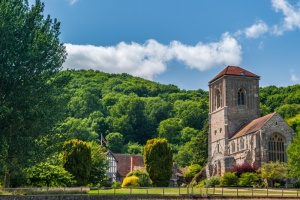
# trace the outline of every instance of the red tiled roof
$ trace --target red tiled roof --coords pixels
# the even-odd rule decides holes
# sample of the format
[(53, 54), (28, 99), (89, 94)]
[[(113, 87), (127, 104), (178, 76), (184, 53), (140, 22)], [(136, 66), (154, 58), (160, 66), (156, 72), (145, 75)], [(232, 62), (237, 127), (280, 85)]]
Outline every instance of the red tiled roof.
[(144, 165), (143, 156), (136, 155), (124, 154), (113, 154), (113, 155), (116, 159), (118, 163), (117, 164), (117, 171), (119, 176), (121, 177), (125, 177), (128, 173), (132, 171), (134, 166), (137, 166), (144, 167)]
[(244, 69), (237, 66), (228, 66), (223, 70), (215, 77), (208, 83), (210, 83), (225, 75), (242, 76), (255, 77), (259, 78), (259, 76), (255, 74)]
[(258, 118), (252, 121), (246, 125), (236, 133), (233, 135), (232, 139), (235, 138), (239, 137), (243, 135), (257, 131), (261, 129), (265, 124), (268, 121), (274, 116), (276, 112), (269, 114), (265, 116)]

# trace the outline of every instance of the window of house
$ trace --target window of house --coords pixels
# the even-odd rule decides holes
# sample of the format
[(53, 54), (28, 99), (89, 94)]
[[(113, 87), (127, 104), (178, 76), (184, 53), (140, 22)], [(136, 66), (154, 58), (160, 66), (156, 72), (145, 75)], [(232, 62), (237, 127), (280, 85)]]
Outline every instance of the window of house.
[(238, 91), (238, 105), (245, 105), (245, 90), (242, 88), (241, 87)]
[(271, 135), (268, 142), (269, 160), (270, 161), (277, 162), (275, 161), (284, 162), (285, 160), (285, 141), (283, 137), (280, 134), (276, 133), (272, 135)]

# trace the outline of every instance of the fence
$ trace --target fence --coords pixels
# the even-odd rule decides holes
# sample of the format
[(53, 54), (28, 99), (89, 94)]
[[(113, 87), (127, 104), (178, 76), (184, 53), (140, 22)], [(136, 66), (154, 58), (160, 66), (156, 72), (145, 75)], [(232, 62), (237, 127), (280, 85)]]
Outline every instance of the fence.
[(63, 196), (72, 195), (80, 195), (117, 196), (182, 196), (187, 197), (196, 196), (209, 197), (207, 196), (226, 197), (267, 197), (294, 198), (298, 198), (300, 194), (298, 189), (276, 188), (260, 188), (228, 187), (217, 187), (213, 188), (195, 187), (144, 187), (112, 188), (92, 188), (82, 187), (74, 188), (67, 187), (63, 188), (10, 188), (0, 189), (0, 195), (10, 195), (14, 196), (23, 195), (46, 195), (50, 196), (59, 195)]

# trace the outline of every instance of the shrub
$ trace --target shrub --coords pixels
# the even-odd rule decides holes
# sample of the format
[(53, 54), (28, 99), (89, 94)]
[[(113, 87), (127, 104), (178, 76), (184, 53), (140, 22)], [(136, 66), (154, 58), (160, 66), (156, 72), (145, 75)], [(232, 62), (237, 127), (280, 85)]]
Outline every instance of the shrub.
[(238, 181), (238, 177), (236, 176), (235, 172), (226, 172), (221, 179), (220, 182), (222, 186), (236, 186)]
[(138, 187), (140, 186), (138, 182), (139, 178), (136, 176), (129, 176), (131, 177), (127, 177), (123, 180), (122, 187)]
[(184, 172), (184, 177), (187, 183), (190, 183), (196, 174), (201, 171), (202, 167), (198, 164), (194, 164), (188, 167), (189, 171), (185, 173)]
[(243, 173), (239, 179), (239, 185), (244, 186), (252, 186), (255, 181), (256, 183), (259, 179), (257, 174), (252, 172), (245, 172), (247, 173)]
[(129, 173), (125, 176), (128, 177), (134, 176), (138, 177), (139, 181), (138, 179), (138, 182), (141, 187), (149, 186), (150, 182), (149, 174), (146, 172), (138, 170), (136, 170), (134, 171)]
[(300, 181), (298, 180), (297, 180), (293, 182), (293, 187), (296, 188), (300, 188)]
[(111, 187), (114, 188), (118, 188), (122, 186), (120, 182), (116, 181), (118, 182), (114, 182)]
[(235, 166), (231, 168), (230, 172), (235, 172), (237, 177), (240, 178), (243, 173), (250, 172), (256, 172), (258, 168), (254, 165), (248, 164), (244, 164), (240, 165), (235, 165)]
[(206, 180), (205, 185), (205, 187), (214, 187), (220, 184), (220, 178), (221, 177), (215, 176), (211, 177), (210, 179)]

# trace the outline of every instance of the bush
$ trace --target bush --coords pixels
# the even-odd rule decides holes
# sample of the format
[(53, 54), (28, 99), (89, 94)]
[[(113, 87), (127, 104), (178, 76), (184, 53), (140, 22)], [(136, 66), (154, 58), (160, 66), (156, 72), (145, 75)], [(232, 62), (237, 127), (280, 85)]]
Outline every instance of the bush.
[(238, 181), (238, 177), (236, 176), (235, 172), (226, 172), (221, 179), (220, 182), (222, 186), (236, 186)]
[(114, 188), (120, 188), (122, 186), (120, 182), (116, 181), (118, 182), (114, 182), (111, 187)]
[(194, 164), (188, 167), (189, 171), (185, 173), (184, 172), (184, 177), (187, 183), (190, 183), (196, 174), (201, 171), (202, 167), (198, 164)]
[(298, 180), (297, 180), (293, 182), (293, 187), (296, 188), (300, 188), (300, 181)]
[(138, 187), (140, 186), (138, 182), (139, 178), (136, 176), (129, 176), (131, 177), (127, 177), (123, 180), (122, 187)]
[(257, 174), (252, 172), (245, 172), (247, 173), (243, 173), (239, 179), (239, 185), (244, 186), (252, 186), (255, 181), (256, 183), (259, 179)]
[(256, 172), (258, 168), (254, 165), (248, 164), (244, 164), (240, 165), (235, 165), (235, 166), (231, 168), (230, 172), (235, 172), (237, 177), (240, 178), (243, 173), (250, 172)]
[(214, 186), (220, 185), (220, 177), (216, 176), (211, 177), (210, 179), (206, 180), (205, 185), (205, 187), (216, 187)]
[(144, 187), (149, 186), (150, 182), (149, 174), (146, 172), (138, 170), (136, 170), (134, 171), (129, 173), (125, 176), (128, 177), (134, 176), (138, 177), (139, 181), (138, 179), (138, 182), (141, 187)]

